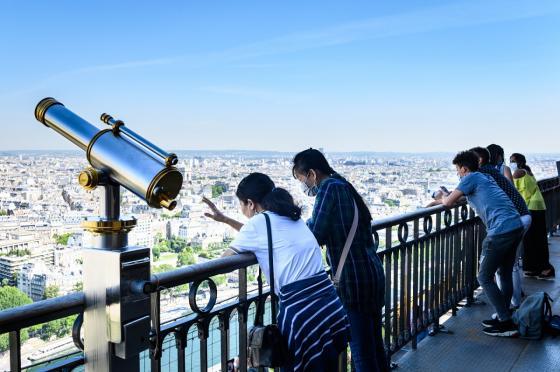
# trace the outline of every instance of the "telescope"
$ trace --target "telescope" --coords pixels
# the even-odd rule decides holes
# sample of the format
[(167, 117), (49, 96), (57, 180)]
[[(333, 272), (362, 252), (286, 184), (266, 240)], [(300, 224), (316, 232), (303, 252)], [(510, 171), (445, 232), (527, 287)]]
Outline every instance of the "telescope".
[(38, 121), (51, 128), (66, 138), (86, 152), (86, 157), (92, 168), (86, 170), (79, 175), (79, 182), (84, 188), (93, 189), (105, 178), (109, 181), (121, 185), (147, 202), (149, 206), (156, 208), (174, 209), (177, 204), (174, 200), (182, 187), (183, 176), (174, 166), (178, 160), (176, 155), (166, 152), (126, 127), (123, 121), (117, 120), (105, 113), (101, 115), (101, 120), (110, 127), (101, 130), (67, 109), (64, 105), (53, 98), (48, 97), (40, 101), (35, 110), (35, 116)]
[(100, 216), (87, 218), (81, 225), (92, 234), (92, 246), (82, 249), (83, 265), (83, 285), (85, 297), (85, 308), (83, 317), (84, 343), (78, 331), (74, 337), (75, 344), (84, 351), (86, 362), (86, 372), (101, 371), (132, 371), (140, 369), (139, 354), (149, 347), (151, 324), (149, 295), (133, 291), (131, 287), (134, 281), (150, 281), (150, 249), (146, 247), (128, 247), (128, 232), (137, 224), (134, 217), (120, 217), (120, 187), (122, 186), (138, 196), (154, 208), (174, 209), (178, 203), (174, 200), (182, 187), (183, 177), (175, 166), (178, 160), (176, 155), (163, 150), (125, 126), (124, 122), (104, 113), (100, 119), (107, 127), (100, 129), (69, 110), (61, 103), (50, 97), (40, 101), (36, 107), (35, 116), (38, 121), (60, 134), (85, 151), (86, 157), (91, 166), (81, 172), (78, 178), (80, 185), (89, 191), (100, 187)]

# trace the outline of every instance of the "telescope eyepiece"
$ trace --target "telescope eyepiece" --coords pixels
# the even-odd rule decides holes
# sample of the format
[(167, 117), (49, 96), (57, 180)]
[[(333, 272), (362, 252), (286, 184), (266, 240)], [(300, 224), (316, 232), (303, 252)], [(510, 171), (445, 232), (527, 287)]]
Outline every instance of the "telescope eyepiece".
[(45, 121), (45, 114), (47, 110), (51, 107), (55, 105), (60, 105), (64, 106), (63, 104), (59, 102), (55, 99), (51, 97), (47, 97), (47, 98), (42, 99), (37, 105), (35, 109), (35, 118), (46, 126), (48, 126)]

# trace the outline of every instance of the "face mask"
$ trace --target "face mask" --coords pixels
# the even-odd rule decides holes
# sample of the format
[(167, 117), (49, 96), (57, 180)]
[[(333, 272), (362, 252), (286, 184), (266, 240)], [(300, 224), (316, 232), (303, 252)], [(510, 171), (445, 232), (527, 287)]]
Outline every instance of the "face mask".
[(516, 162), (510, 162), (510, 168), (512, 172), (515, 172), (518, 168), (518, 167)]
[(306, 182), (301, 182), (301, 189), (304, 194), (310, 197), (315, 197), (318, 193), (318, 188), (316, 185), (310, 186), (308, 186)]

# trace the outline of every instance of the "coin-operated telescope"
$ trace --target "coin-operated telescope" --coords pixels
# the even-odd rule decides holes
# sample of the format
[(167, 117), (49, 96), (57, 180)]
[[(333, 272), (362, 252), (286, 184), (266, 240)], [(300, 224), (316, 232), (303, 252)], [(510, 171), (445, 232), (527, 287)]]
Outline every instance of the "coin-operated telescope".
[(175, 166), (178, 160), (176, 155), (166, 152), (131, 130), (121, 120), (117, 120), (107, 114), (101, 114), (101, 121), (109, 127), (101, 130), (68, 109), (61, 103), (52, 98), (45, 98), (37, 104), (34, 115), (38, 121), (51, 128), (85, 151), (87, 160), (91, 166), (81, 172), (78, 179), (81, 186), (89, 190), (100, 188), (100, 217), (87, 219), (81, 225), (93, 235), (93, 246), (83, 250), (84, 273), (84, 289), (86, 304), (83, 320), (84, 332), (84, 348), (87, 371), (114, 371), (139, 370), (139, 353), (149, 347), (150, 321), (150, 299), (148, 295), (134, 293), (129, 285), (137, 280), (150, 280), (150, 249), (145, 247), (128, 247), (128, 232), (137, 224), (134, 217), (120, 217), (120, 185), (134, 193), (154, 208), (174, 209), (178, 203), (174, 200), (182, 187), (183, 177)]

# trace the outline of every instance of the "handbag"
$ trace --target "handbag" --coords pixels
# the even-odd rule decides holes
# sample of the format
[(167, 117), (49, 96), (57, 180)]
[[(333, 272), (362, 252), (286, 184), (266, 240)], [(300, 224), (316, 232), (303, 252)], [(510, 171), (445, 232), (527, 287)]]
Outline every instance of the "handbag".
[(349, 233), (346, 240), (339, 262), (336, 272), (332, 276), (333, 285), (338, 288), (343, 268), (348, 254), (356, 233), (358, 225), (359, 215), (357, 206), (354, 200), (354, 215), (352, 225)]
[(248, 336), (248, 361), (249, 367), (257, 368), (260, 367), (280, 367), (289, 363), (289, 355), (287, 342), (281, 333), (276, 321), (276, 297), (274, 289), (274, 273), (272, 243), (272, 237), (270, 219), (266, 213), (263, 213), (267, 224), (268, 246), (270, 274), (270, 288), (271, 298), (272, 324), (263, 326), (263, 318), (265, 302), (262, 298), (262, 273), (259, 266), (258, 286), (259, 298), (254, 324), (249, 331)]

